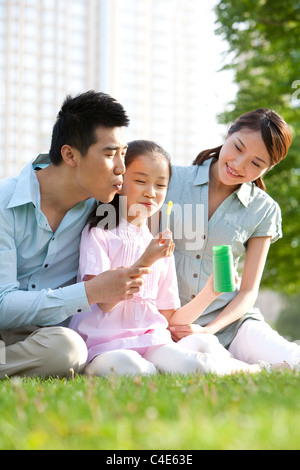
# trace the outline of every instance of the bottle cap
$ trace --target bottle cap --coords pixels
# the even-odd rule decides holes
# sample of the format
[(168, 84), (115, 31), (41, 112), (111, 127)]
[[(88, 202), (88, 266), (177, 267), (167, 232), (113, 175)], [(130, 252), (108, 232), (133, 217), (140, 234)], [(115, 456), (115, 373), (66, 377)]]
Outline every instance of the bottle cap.
[(231, 252), (231, 246), (229, 245), (220, 245), (216, 246), (213, 246), (213, 254), (216, 255), (226, 254)]

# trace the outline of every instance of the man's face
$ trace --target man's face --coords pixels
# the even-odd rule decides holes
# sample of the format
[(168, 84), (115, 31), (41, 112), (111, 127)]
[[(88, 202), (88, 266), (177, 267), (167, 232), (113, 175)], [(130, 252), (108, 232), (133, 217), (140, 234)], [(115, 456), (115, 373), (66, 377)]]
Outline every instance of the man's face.
[(94, 198), (104, 203), (110, 202), (118, 191), (122, 189), (123, 176), (125, 170), (124, 159), (127, 148), (127, 144), (124, 140), (122, 127), (109, 128), (105, 128), (101, 126), (95, 130), (95, 135), (97, 139), (96, 143), (90, 146), (86, 155), (82, 156), (79, 151), (75, 150), (76, 164), (76, 180), (79, 191), (85, 196), (84, 199), (90, 198)]

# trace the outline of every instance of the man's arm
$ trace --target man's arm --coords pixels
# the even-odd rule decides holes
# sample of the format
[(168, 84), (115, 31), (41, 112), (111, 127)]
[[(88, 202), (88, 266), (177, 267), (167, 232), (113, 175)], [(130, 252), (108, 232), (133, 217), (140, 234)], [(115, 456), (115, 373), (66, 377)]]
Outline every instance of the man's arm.
[(150, 272), (149, 268), (119, 268), (95, 276), (92, 280), (52, 290), (50, 289), (44, 289), (38, 292), (17, 290), (17, 283), (13, 284), (0, 285), (0, 329), (9, 329), (29, 325), (48, 326), (60, 323), (69, 317), (77, 313), (90, 310), (90, 306), (94, 303), (111, 303), (117, 299), (118, 301), (125, 300), (132, 297), (133, 293), (138, 291), (143, 282), (141, 276)]
[[(132, 273), (122, 276), (116, 271), (110, 275), (103, 273), (96, 277), (94, 281), (86, 287), (86, 283), (82, 282), (72, 285), (54, 289), (46, 288), (38, 291), (34, 290), (20, 290), (20, 284), (18, 280), (17, 265), (17, 249), (14, 234), (14, 228), (15, 224), (13, 212), (0, 207), (0, 329), (10, 329), (29, 325), (48, 326), (58, 324), (74, 314), (90, 310), (90, 304), (97, 302), (111, 302), (117, 290), (119, 298), (126, 297), (130, 288), (138, 287), (130, 277)], [(39, 269), (44, 269), (42, 265)]]

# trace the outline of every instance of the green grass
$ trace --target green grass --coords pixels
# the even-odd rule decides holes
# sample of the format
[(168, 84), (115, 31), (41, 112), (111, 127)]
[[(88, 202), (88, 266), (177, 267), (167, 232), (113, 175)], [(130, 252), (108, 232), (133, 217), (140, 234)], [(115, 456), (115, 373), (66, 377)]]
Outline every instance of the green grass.
[(107, 379), (96, 378), (90, 379), (77, 375), (74, 380), (43, 379), (8, 379), (0, 381), (0, 449), (87, 449), (132, 450), (253, 449), (300, 449), (300, 403), (299, 396), (300, 374), (278, 372), (270, 374), (264, 372), (260, 375), (250, 376), (242, 374), (226, 377), (192, 375), (187, 377), (181, 376), (159, 375), (146, 378), (111, 377)]

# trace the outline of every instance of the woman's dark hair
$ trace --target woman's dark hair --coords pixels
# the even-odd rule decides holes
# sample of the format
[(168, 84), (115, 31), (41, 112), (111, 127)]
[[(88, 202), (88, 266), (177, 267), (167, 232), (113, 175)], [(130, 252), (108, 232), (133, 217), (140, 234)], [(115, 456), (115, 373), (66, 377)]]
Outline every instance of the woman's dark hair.
[(75, 148), (84, 156), (87, 154), (89, 147), (97, 141), (95, 134), (95, 129), (100, 126), (107, 128), (128, 126), (129, 120), (122, 105), (109, 95), (101, 92), (96, 92), (91, 90), (73, 97), (67, 96), (57, 116), (57, 119), (53, 128), (51, 144), (49, 152), (50, 160), (54, 165), (58, 165), (62, 162), (61, 149), (64, 145), (69, 145)]
[[(261, 133), (265, 145), (269, 154), (271, 161), (271, 166), (276, 165), (286, 156), (292, 141), (291, 131), (285, 121), (275, 112), (266, 108), (260, 108), (242, 115), (230, 126), (227, 137), (237, 132), (245, 129)], [(218, 146), (218, 147), (200, 152), (192, 164), (202, 165), (203, 162), (213, 157), (218, 159), (222, 146)], [(258, 187), (264, 190), (266, 189), (265, 185), (261, 177), (254, 181), (254, 182)]]
[[(133, 161), (137, 158), (143, 155), (153, 156), (156, 155), (161, 155), (167, 160), (169, 168), (169, 179), (171, 178), (172, 170), (170, 157), (168, 153), (158, 144), (154, 142), (145, 140), (135, 140), (128, 143), (128, 146), (125, 158), (125, 165), (127, 169)], [(102, 228), (107, 229), (108, 227), (108, 222), (103, 227), (100, 222), (107, 218), (108, 213), (104, 211), (104, 214), (99, 215), (99, 210), (103, 205), (100, 201), (98, 205), (92, 212), (89, 217), (87, 221), (90, 229), (96, 226), (100, 223)], [(110, 227), (116, 228), (119, 224), (121, 214), (119, 210), (119, 194), (116, 194), (113, 200), (109, 204), (115, 209), (112, 212), (114, 215), (115, 220), (110, 221)]]

